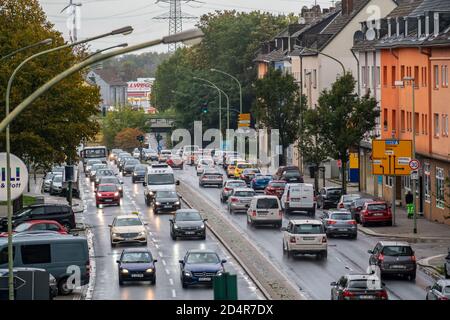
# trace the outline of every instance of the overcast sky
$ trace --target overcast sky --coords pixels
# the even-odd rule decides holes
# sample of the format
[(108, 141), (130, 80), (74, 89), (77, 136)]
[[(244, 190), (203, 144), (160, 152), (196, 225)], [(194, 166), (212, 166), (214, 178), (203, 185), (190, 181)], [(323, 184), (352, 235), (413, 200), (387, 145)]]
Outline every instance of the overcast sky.
[[(78, 39), (82, 39), (116, 29), (130, 24), (134, 29), (132, 35), (108, 37), (91, 43), (92, 49), (96, 50), (126, 42), (130, 45), (157, 38), (168, 34), (168, 20), (155, 20), (151, 18), (169, 12), (169, 4), (162, 1), (156, 4), (156, 0), (73, 0), (73, 3), (81, 3), (80, 12), (80, 28), (78, 32)], [(210, 0), (197, 0), (203, 3), (196, 2), (182, 3), (182, 11), (199, 18), (203, 14), (217, 10), (228, 10), (247, 11), (257, 10), (266, 11), (276, 14), (287, 14), (292, 12), (298, 14), (304, 5), (310, 6), (316, 2), (323, 7), (328, 7), (332, 5), (332, 0)], [(63, 33), (65, 38), (69, 40), (69, 32), (66, 22), (68, 16), (67, 12), (60, 12), (71, 0), (39, 0), (50, 21), (54, 24), (56, 29)], [(194, 27), (198, 20), (185, 20), (182, 25), (184, 30)], [(167, 51), (167, 46), (161, 46), (151, 49), (155, 51), (163, 52)]]

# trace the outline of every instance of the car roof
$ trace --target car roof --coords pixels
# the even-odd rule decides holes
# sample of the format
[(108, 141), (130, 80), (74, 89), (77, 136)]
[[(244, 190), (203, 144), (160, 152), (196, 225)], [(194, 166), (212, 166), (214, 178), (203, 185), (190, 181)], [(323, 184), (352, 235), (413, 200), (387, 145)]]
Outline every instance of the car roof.
[(54, 220), (26, 220), (28, 221), (24, 221), (21, 223), (19, 224), (27, 223), (35, 225), (33, 224), (47, 223), (58, 224), (60, 223)]
[(329, 214), (342, 213), (352, 214), (351, 213), (348, 209), (330, 209), (328, 210), (327, 210)]
[(246, 187), (244, 188), (236, 188), (232, 189), (236, 192), (239, 191), (255, 191), (251, 188)]
[(217, 255), (218, 255), (216, 251), (209, 249), (192, 249), (187, 251), (187, 254), (194, 253), (213, 253)]
[(411, 246), (408, 242), (404, 241), (382, 241), (378, 242), (384, 247), (385, 246), (406, 246), (410, 247)]
[(379, 281), (379, 277), (374, 274), (364, 274), (353, 273), (349, 274), (346, 274), (345, 277), (350, 280), (355, 280), (362, 279), (366, 280), (367, 279), (373, 279), (375, 276)]
[(177, 212), (175, 213), (199, 213), (199, 211), (195, 209), (179, 209), (175, 211)]
[(245, 181), (237, 179), (229, 179), (231, 180), (226, 180), (225, 183), (234, 183), (238, 182), (244, 184), (245, 184)]
[(290, 222), (296, 225), (303, 224), (313, 224), (322, 225), (322, 222), (320, 220), (312, 219), (308, 220), (304, 219), (297, 219), (293, 220), (290, 220)]
[(266, 198), (273, 199), (278, 199), (278, 197), (273, 195), (258, 195), (253, 197), (255, 198), (253, 199), (268, 199)]
[(37, 204), (31, 205), (25, 208), (37, 208), (45, 206), (62, 206), (69, 207), (69, 205), (62, 203), (47, 203), (43, 204)]
[(131, 252), (147, 252), (151, 254), (151, 253), (150, 249), (146, 248), (126, 248), (124, 249), (123, 249), (122, 253)]
[(127, 215), (122, 215), (116, 216), (116, 219), (122, 219), (135, 218), (140, 220), (140, 217), (138, 215), (132, 214), (125, 214)]
[[(86, 238), (82, 236), (66, 235), (59, 234), (58, 232), (44, 232), (40, 233), (21, 233), (20, 236), (13, 236), (13, 244), (31, 242), (35, 241), (44, 242), (56, 240), (68, 242), (79, 240), (86, 241)], [(7, 243), (8, 239), (7, 237), (3, 238), (0, 238), (0, 245), (3, 245)]]

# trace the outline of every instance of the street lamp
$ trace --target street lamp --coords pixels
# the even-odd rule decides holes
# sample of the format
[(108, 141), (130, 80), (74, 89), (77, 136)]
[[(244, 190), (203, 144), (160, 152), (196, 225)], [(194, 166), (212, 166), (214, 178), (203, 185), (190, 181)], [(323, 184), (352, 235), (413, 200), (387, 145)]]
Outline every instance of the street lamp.
[[(8, 232), (8, 269), (9, 275), (8, 279), (9, 291), (9, 299), (14, 301), (14, 292), (13, 259), (12, 232), (12, 214), (11, 191), (11, 179), (10, 156), (11, 151), (10, 148), (10, 133), (9, 122), (6, 126), (6, 172), (7, 200)], [(74, 46), (109, 36), (119, 34), (123, 34), (125, 35), (130, 33), (134, 30), (130, 25), (98, 36), (96, 36), (72, 43), (67, 44), (37, 53), (27, 58), (18, 65), (11, 75), (8, 82), (6, 92), (6, 97), (5, 120), (9, 118), (10, 114), (10, 94), (13, 81), (19, 70), (28, 62), (33, 59), (43, 55)], [(44, 43), (48, 44), (49, 40), (43, 40)], [(71, 191), (69, 187), (69, 194)]]
[(242, 86), (239, 80), (234, 76), (224, 71), (213, 68), (211, 68), (210, 71), (214, 72), (218, 72), (226, 75), (230, 77), (235, 80), (238, 84), (240, 92), (240, 112), (242, 115)]
[(1, 61), (10, 57), (18, 53), (34, 47), (51, 44), (53, 41), (53, 39), (49, 38), (44, 40), (43, 40), (31, 45), (18, 49), (0, 58), (0, 62)]
[(126, 47), (128, 46), (128, 43), (124, 43), (117, 45), (108, 47), (103, 49), (98, 50), (95, 52), (87, 56), (86, 57), (84, 60), (88, 59), (93, 56), (101, 53), (115, 48)]
[(345, 67), (343, 63), (341, 61), (334, 57), (324, 53), (316, 49), (295, 45), (294, 48), (299, 50), (303, 50), (315, 52), (315, 53), (320, 54), (329, 58), (339, 63), (342, 68), (344, 76), (346, 73)]

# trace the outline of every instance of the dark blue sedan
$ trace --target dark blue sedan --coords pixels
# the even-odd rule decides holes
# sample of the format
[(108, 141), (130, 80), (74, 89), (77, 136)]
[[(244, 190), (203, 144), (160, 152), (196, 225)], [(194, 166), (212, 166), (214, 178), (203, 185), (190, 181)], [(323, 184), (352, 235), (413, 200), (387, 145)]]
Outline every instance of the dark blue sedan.
[(256, 191), (257, 190), (264, 190), (272, 179), (273, 179), (271, 175), (256, 174), (254, 178), (251, 180), (250, 187)]
[(150, 281), (152, 285), (156, 283), (156, 269), (155, 264), (158, 260), (153, 259), (151, 252), (145, 248), (127, 249), (123, 250), (119, 260), (117, 260), (119, 272), (119, 285), (123, 285), (124, 281)]
[(211, 285), (214, 277), (222, 275), (224, 271), (224, 264), (227, 260), (221, 260), (216, 252), (208, 250), (189, 250), (186, 254), (183, 260), (180, 260), (180, 267), (182, 287), (186, 289), (188, 285), (201, 284), (206, 284)]

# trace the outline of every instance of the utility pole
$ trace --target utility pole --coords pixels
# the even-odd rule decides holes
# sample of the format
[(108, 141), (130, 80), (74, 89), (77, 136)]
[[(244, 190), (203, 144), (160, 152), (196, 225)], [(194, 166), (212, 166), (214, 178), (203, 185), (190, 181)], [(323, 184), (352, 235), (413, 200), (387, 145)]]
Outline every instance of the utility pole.
[(73, 43), (78, 41), (77, 38), (77, 31), (79, 26), (78, 23), (78, 8), (76, 7), (80, 7), (83, 5), (80, 3), (73, 3), (73, 0), (70, 0), (68, 5), (61, 10), (61, 13), (70, 8), (69, 15), (71, 16), (68, 18), (72, 18), (72, 21), (68, 27), (70, 26), (69, 35), (70, 33), (71, 42)]

